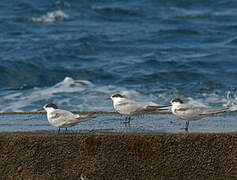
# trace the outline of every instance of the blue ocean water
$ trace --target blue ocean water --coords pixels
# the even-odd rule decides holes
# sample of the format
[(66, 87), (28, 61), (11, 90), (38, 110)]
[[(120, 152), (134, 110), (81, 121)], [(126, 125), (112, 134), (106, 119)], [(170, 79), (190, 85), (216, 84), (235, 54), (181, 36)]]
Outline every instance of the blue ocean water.
[(0, 4), (0, 41), (1, 45), (0, 52), (0, 111), (34, 111), (45, 104), (52, 102), (56, 104), (61, 108), (69, 110), (94, 110), (113, 111), (111, 103), (103, 99), (115, 92), (123, 94), (136, 101), (163, 104), (175, 97), (181, 98), (185, 102), (210, 109), (228, 107), (237, 110), (237, 59), (237, 2), (229, 0), (211, 0), (207, 1), (199, 0), (188, 1), (164, 0), (157, 1), (149, 0), (136, 0), (132, 1), (118, 0), (109, 1), (85, 0), (75, 1), (51, 0), (45, 1), (41, 0), (29, 1), (31, 0), (16, 1), (2, 0)]

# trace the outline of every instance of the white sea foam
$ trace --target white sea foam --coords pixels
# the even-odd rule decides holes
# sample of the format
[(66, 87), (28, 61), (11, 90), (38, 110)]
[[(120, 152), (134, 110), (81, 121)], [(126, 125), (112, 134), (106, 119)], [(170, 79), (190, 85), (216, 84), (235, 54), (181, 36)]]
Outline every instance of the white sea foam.
[[(163, 105), (167, 103), (171, 98), (170, 93), (164, 90), (163, 93), (156, 94), (148, 93), (145, 94), (139, 91), (132, 89), (128, 89), (123, 87), (111, 85), (96, 85), (89, 81), (85, 80), (75, 80), (69, 77), (65, 77), (65, 79), (61, 81), (50, 87), (40, 88), (34, 88), (30, 90), (26, 90), (19, 92), (16, 91), (8, 94), (0, 98), (0, 111), (4, 112), (9, 111), (34, 111), (41, 107), (47, 103), (53, 103), (57, 104), (60, 108), (64, 108), (70, 110), (83, 110), (114, 111), (111, 101), (105, 101), (104, 99), (114, 93), (120, 93), (127, 96), (130, 99), (134, 100), (143, 104), (156, 105)], [(228, 92), (226, 97), (213, 93), (207, 93), (199, 94), (194, 97), (181, 97), (185, 103), (190, 103), (197, 107), (213, 109), (218, 108), (228, 107), (232, 110), (237, 110), (237, 95), (234, 94), (234, 92)]]
[(152, 99), (151, 97), (144, 97), (144, 95), (143, 95), (137, 91), (133, 90), (124, 90), (120, 92), (121, 94), (125, 96), (129, 99), (130, 99), (134, 100), (133, 99), (141, 104), (146, 105), (161, 105), (154, 102), (153, 101), (157, 98)]
[(194, 99), (191, 97), (186, 98), (188, 99), (188, 102), (187, 103), (191, 104), (197, 107), (206, 108), (208, 108), (208, 106), (203, 103), (202, 100), (203, 99)]
[(50, 12), (49, 12), (45, 15), (43, 15), (39, 17), (35, 17), (31, 18), (32, 23), (33, 22), (40, 23), (51, 23), (60, 22), (69, 18), (69, 15), (65, 14), (63, 11), (59, 10), (56, 11)]
[(110, 85), (106, 86), (95, 86), (92, 82), (85, 80), (75, 80), (67, 76), (64, 80), (50, 87), (44, 88), (35, 88), (32, 90), (26, 91), (19, 93), (18, 92), (10, 94), (6, 96), (2, 97), (2, 101), (9, 103), (0, 103), (0, 108), (2, 112), (11, 111), (35, 111), (40, 107), (47, 103), (51, 103), (52, 102), (56, 104), (60, 107), (66, 107), (71, 110), (98, 110), (113, 111), (112, 102), (103, 100), (104, 98), (109, 96), (113, 93), (118, 92), (124, 92), (131, 97), (139, 97), (140, 95), (139, 93), (133, 90), (129, 91), (121, 87), (119, 88), (115, 86)]
[(234, 92), (230, 90), (229, 92), (228, 90), (226, 97), (226, 101), (224, 105), (226, 106), (224, 107), (229, 107), (230, 110), (233, 111), (237, 110), (237, 95), (235, 94), (234, 93)]
[(22, 108), (25, 107), (31, 106), (37, 102), (40, 101), (46, 101), (53, 100), (55, 96), (56, 97), (60, 97), (60, 95), (69, 93), (81, 92), (85, 90), (88, 86), (93, 86), (93, 84), (88, 81), (82, 80), (73, 80), (72, 78), (66, 77), (64, 80), (58, 83), (51, 87), (45, 88), (37, 88), (30, 92), (20, 93), (14, 93), (3, 97), (4, 102), (9, 102), (7, 106), (6, 104), (2, 107), (0, 106), (1, 107), (1, 111), (10, 111), (8, 110), (17, 111), (22, 111)]

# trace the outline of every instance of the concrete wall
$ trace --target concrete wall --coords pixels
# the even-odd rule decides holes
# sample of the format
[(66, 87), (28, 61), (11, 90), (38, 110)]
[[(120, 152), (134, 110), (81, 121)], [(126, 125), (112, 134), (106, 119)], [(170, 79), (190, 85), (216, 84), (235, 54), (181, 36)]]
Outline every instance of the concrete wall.
[(68, 134), (52, 135), (26, 134), (23, 133), (19, 134), (0, 134), (0, 175), (1, 179), (88, 179), (184, 179), (237, 179), (237, 134), (179, 134), (147, 135), (118, 135), (114, 134), (92, 135), (72, 135)]

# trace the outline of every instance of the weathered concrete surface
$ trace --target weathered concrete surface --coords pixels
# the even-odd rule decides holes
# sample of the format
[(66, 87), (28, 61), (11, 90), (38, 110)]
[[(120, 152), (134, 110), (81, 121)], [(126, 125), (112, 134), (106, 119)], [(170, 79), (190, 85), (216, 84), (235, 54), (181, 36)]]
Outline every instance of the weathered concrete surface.
[(237, 179), (237, 134), (170, 134), (148, 135), (129, 135), (111, 134), (97, 135), (93, 134), (87, 135), (72, 135), (68, 134), (52, 135), (17, 133), (19, 134), (0, 134), (0, 175), (1, 179), (88, 179), (179, 179)]

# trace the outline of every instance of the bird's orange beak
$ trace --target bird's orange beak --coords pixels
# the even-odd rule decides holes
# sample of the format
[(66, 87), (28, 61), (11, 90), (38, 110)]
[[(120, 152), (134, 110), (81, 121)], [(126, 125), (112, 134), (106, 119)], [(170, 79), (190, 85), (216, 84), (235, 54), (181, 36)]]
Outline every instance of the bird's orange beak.
[(38, 111), (43, 111), (44, 109), (45, 108), (42, 108), (38, 109)]
[(111, 97), (107, 97), (109, 98), (105, 98), (105, 100), (111, 100)]

